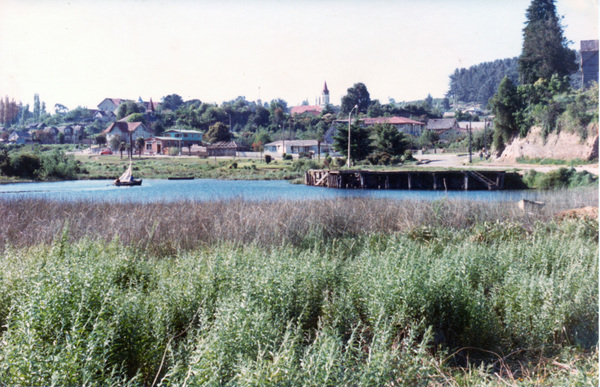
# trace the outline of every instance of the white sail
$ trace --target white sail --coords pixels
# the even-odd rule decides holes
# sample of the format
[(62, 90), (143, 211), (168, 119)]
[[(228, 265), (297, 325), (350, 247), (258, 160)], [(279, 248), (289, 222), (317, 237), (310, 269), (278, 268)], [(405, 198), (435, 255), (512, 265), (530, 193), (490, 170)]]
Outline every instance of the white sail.
[(133, 181), (132, 168), (131, 162), (127, 170), (119, 177), (119, 181), (122, 182), (126, 182)]

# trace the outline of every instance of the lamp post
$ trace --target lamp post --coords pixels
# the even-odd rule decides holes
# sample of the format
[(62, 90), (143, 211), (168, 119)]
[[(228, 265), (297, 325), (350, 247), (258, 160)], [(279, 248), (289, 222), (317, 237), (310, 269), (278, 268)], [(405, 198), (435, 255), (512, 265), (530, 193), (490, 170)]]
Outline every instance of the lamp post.
[(355, 105), (351, 110), (349, 113), (348, 126), (348, 144), (347, 163), (347, 167), (350, 168), (351, 164), (351, 155), (350, 151), (351, 145), (351, 115), (353, 110), (358, 108), (358, 105)]

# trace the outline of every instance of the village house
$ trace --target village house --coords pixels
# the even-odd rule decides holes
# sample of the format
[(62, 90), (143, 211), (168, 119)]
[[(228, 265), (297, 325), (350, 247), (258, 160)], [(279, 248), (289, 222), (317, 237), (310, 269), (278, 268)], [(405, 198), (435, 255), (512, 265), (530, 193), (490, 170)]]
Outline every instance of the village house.
[(171, 149), (177, 149), (177, 153), (179, 153), (180, 141), (179, 139), (173, 137), (163, 136), (155, 136), (157, 137), (152, 137), (145, 140), (145, 153), (151, 155), (167, 155), (171, 154)]
[[(135, 102), (132, 100), (117, 98), (105, 98), (98, 106), (99, 110), (104, 112), (116, 114), (117, 111), (120, 105), (126, 102)], [(148, 102), (140, 100), (136, 103), (142, 108), (143, 112), (155, 112), (158, 107), (159, 103), (157, 102), (153, 102), (151, 98)]]
[(109, 125), (107, 129), (102, 132), (106, 135), (107, 143), (111, 144), (110, 143), (113, 138), (118, 135), (125, 143), (134, 143), (140, 137), (145, 139), (151, 137), (154, 132), (148, 128), (141, 122), (130, 122), (118, 121)]
[(438, 134), (440, 141), (449, 142), (454, 140), (461, 136), (464, 136), (464, 132), (461, 128), (457, 120), (453, 118), (443, 118), (441, 119), (429, 119), (427, 123), (426, 129), (434, 132)]
[[(424, 129), (425, 125), (424, 123), (404, 117), (393, 116), (395, 117), (377, 117), (373, 118), (367, 117), (359, 119), (359, 125), (366, 127), (371, 127), (378, 124), (388, 124), (393, 126), (398, 129), (398, 131), (418, 137), (419, 137)], [(335, 134), (339, 125), (343, 125), (348, 126), (348, 119), (344, 119), (340, 120), (335, 120), (330, 129), (326, 132), (325, 137), (326, 142), (333, 144)], [(356, 120), (352, 119), (353, 123)]]
[(31, 136), (29, 132), (27, 131), (14, 131), (14, 132), (10, 134), (8, 138), (8, 142), (12, 144), (25, 144), (30, 142), (31, 140)]
[(468, 134), (470, 128), (472, 131), (474, 133), (486, 130), (489, 132), (493, 130), (492, 121), (486, 121), (480, 121), (476, 122), (464, 121), (459, 122), (460, 132), (464, 134)]
[(265, 144), (264, 149), (265, 154), (268, 154), (275, 157), (281, 157), (285, 154), (291, 155), (311, 157), (321, 154), (322, 155), (331, 152), (331, 144), (326, 142), (319, 142), (316, 140), (282, 140)]
[(103, 122), (113, 121), (116, 119), (116, 115), (111, 111), (97, 110), (92, 110), (92, 119), (95, 120), (99, 120)]
[(57, 141), (57, 137), (59, 132), (57, 128), (52, 126), (48, 126), (43, 129), (44, 130), (39, 131), (35, 131), (37, 132), (35, 136), (37, 141), (38, 141), (43, 144), (55, 144)]
[(176, 149), (176, 153), (180, 153), (179, 148), (182, 148), (181, 153), (185, 153), (182, 149), (187, 148), (189, 153), (193, 147), (202, 145), (202, 133), (194, 130), (175, 129), (171, 129), (164, 132), (163, 136), (158, 136), (147, 139), (145, 143), (145, 152), (148, 154), (155, 154), (153, 155), (162, 154), (167, 155), (172, 154), (172, 149)]
[(202, 145), (202, 132), (194, 130), (176, 129), (171, 129), (164, 132), (164, 136), (177, 139), (183, 142), (182, 146), (198, 145)]
[(237, 154), (237, 152), (244, 152), (248, 150), (248, 148), (237, 142), (233, 141), (227, 142), (223, 141), (221, 142), (217, 142), (206, 147), (208, 156), (224, 156), (235, 157)]
[(98, 109), (102, 111), (113, 113), (115, 113), (120, 104), (126, 101), (126, 100), (119, 98), (106, 98), (99, 104), (98, 105)]

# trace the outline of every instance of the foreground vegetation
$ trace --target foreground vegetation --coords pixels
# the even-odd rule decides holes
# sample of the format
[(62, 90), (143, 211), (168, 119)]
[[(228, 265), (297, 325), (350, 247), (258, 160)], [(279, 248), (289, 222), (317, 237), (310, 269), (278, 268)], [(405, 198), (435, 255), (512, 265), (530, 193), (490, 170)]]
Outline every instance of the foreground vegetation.
[(392, 201), (359, 199), (306, 202), (243, 202), (152, 204), (51, 203), (40, 200), (14, 200), (0, 203), (2, 249), (0, 267), (0, 385), (183, 385), (495, 385), (499, 384), (548, 385), (598, 385), (598, 224), (596, 220), (552, 221), (554, 211), (597, 203), (597, 189), (547, 193), (545, 206), (538, 215), (524, 214), (506, 203)]

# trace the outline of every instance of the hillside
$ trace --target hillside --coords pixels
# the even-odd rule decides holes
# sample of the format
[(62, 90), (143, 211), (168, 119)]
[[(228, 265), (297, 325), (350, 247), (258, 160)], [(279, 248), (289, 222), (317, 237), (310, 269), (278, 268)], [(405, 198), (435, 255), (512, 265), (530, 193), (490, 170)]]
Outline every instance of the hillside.
[(590, 136), (583, 142), (577, 133), (571, 133), (563, 131), (559, 133), (551, 133), (544, 139), (542, 135), (542, 129), (538, 127), (533, 127), (526, 137), (521, 138), (517, 137), (508, 145), (497, 160), (499, 161), (512, 162), (521, 157), (534, 158), (562, 159), (565, 160), (575, 159), (590, 160), (598, 158), (598, 128), (597, 124), (592, 124), (589, 128)]

